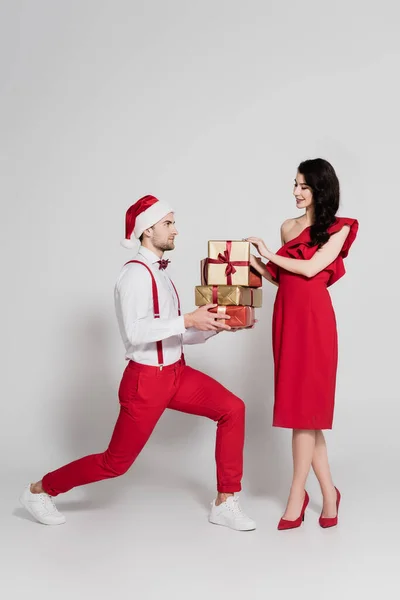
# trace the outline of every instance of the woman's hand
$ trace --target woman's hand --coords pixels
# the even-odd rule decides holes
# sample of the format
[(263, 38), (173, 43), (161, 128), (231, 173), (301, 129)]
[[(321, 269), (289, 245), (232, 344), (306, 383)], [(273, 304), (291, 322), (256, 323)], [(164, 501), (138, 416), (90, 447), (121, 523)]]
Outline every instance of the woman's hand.
[(264, 264), (260, 258), (255, 256), (256, 255), (251, 254), (250, 257), (250, 264), (252, 268), (262, 275), (264, 274), (265, 270)]
[(268, 260), (269, 260), (273, 253), (269, 250), (262, 239), (255, 237), (248, 237), (250, 238), (246, 238), (246, 241), (250, 242), (258, 251), (260, 255)]

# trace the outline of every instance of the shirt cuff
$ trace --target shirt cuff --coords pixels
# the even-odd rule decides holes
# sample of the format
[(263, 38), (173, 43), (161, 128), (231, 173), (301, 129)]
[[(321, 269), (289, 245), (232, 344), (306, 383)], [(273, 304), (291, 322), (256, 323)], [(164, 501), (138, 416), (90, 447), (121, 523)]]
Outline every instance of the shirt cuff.
[(176, 335), (181, 335), (185, 333), (186, 329), (185, 330), (184, 319), (184, 315), (182, 315), (174, 319), (173, 319), (171, 323), (171, 327), (173, 328), (173, 333)]
[(204, 339), (206, 340), (212, 337), (213, 337), (221, 332), (223, 330), (211, 330), (213, 331), (209, 331), (203, 332)]

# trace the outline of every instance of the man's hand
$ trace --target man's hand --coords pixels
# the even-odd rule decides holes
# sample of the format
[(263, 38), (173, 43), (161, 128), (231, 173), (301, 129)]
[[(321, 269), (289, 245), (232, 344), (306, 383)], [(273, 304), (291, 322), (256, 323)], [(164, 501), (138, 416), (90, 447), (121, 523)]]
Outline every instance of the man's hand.
[(185, 328), (193, 327), (201, 331), (209, 331), (232, 330), (229, 326), (219, 321), (231, 319), (229, 315), (209, 312), (209, 309), (217, 307), (217, 304), (207, 304), (207, 305), (200, 307), (191, 313), (184, 314), (184, 320)]

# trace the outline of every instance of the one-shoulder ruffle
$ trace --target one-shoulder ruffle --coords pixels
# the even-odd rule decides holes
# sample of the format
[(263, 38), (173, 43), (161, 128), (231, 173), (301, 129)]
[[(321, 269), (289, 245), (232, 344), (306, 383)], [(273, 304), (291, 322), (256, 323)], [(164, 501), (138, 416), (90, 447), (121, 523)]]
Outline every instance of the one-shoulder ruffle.
[[(337, 258), (329, 265), (324, 270), (329, 273), (328, 286), (332, 285), (345, 274), (344, 259), (348, 254), (351, 247), (357, 235), (359, 225), (356, 219), (342, 217), (338, 217), (335, 222), (327, 231), (331, 234), (337, 233), (346, 225), (350, 227), (349, 233)], [(318, 250), (317, 246), (310, 247), (308, 244), (310, 241), (310, 227), (307, 227), (300, 235), (283, 245), (277, 252), (277, 255), (295, 259), (310, 260)], [(266, 264), (266, 268), (271, 275), (274, 281), (279, 282), (279, 274), (280, 268), (270, 261)]]

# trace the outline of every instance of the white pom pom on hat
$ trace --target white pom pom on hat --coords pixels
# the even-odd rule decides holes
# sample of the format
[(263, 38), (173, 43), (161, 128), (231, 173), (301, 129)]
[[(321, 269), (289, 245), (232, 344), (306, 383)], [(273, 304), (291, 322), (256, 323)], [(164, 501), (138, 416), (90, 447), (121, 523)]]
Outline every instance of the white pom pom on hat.
[(140, 199), (127, 210), (125, 221), (125, 239), (121, 241), (121, 245), (127, 249), (132, 249), (136, 246), (136, 242), (132, 238), (133, 235), (138, 240), (143, 232), (154, 225), (168, 214), (175, 211), (167, 204), (160, 201), (155, 197), (150, 195), (146, 195)]
[(121, 246), (122, 246), (126, 249), (134, 249), (137, 244), (137, 242), (131, 239), (124, 239), (122, 240), (121, 241)]

